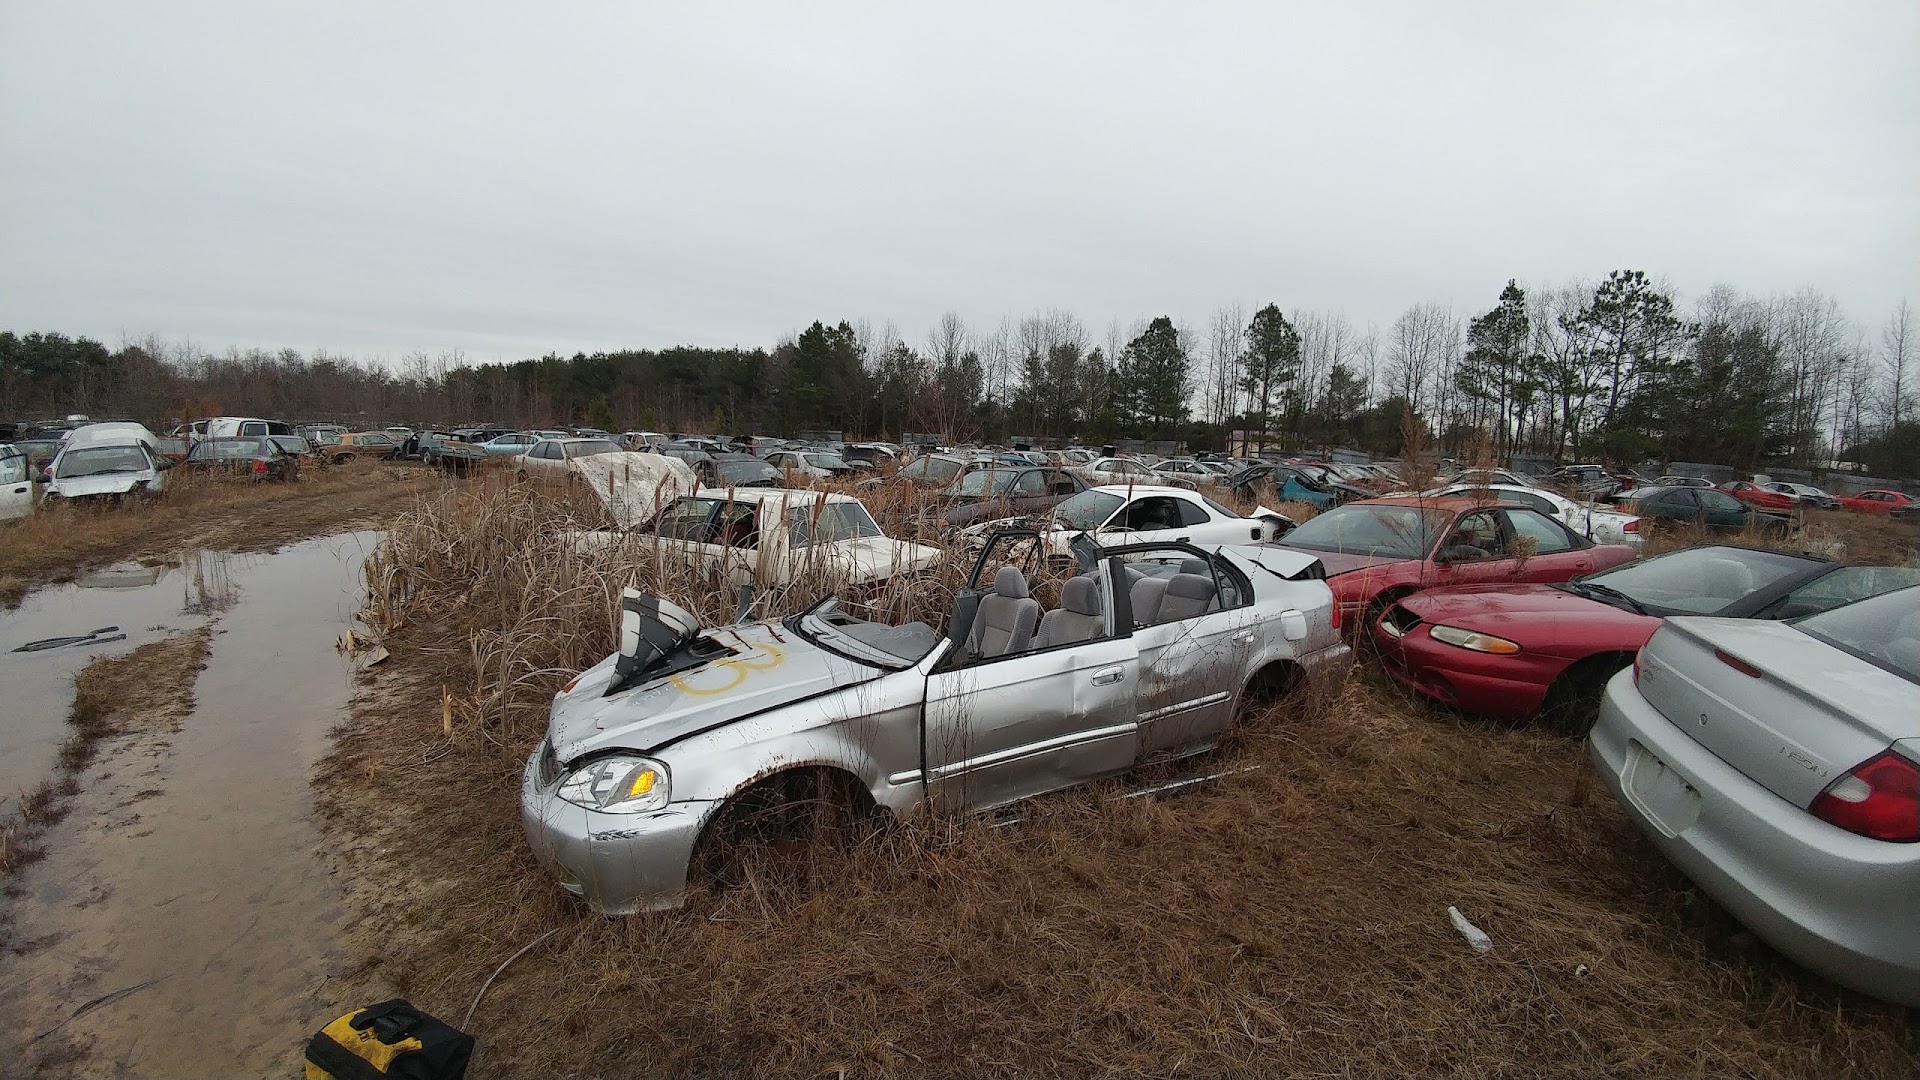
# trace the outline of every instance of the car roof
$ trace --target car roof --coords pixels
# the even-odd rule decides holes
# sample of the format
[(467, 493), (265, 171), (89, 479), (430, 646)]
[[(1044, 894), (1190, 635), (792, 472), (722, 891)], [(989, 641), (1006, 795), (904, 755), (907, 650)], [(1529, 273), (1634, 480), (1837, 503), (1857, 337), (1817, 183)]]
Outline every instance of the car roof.
[(1135, 484), (1137, 485), (1103, 485), (1088, 489), (1123, 496), (1124, 497), (1129, 493), (1136, 495), (1175, 495), (1198, 499), (1197, 493), (1187, 489), (1165, 485)]
[(1396, 505), (1459, 511), (1497, 507), (1516, 509), (1531, 509), (1520, 504), (1500, 501), (1487, 502), (1462, 496), (1437, 496), (1433, 497), (1411, 496), (1391, 496), (1364, 500), (1354, 500), (1342, 505), (1351, 506), (1382, 505)]
[(736, 503), (775, 501), (783, 501), (790, 504), (810, 503), (818, 501), (839, 502), (856, 502), (860, 501), (851, 496), (835, 492), (826, 492), (809, 489), (793, 489), (743, 488), (739, 489), (713, 488), (701, 488), (694, 492), (695, 497), (725, 500), (729, 498)]

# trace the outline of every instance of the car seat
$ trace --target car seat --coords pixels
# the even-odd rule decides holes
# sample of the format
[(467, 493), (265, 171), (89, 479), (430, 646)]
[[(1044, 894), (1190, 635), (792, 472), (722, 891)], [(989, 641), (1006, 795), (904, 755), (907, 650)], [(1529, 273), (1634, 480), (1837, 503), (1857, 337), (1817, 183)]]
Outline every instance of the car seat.
[(1001, 566), (996, 574), (992, 593), (982, 598), (968, 641), (970, 652), (977, 658), (995, 657), (1028, 649), (1040, 615), (1040, 604), (1031, 597), (1027, 581), (1017, 566)]
[(1143, 576), (1132, 584), (1129, 594), (1133, 622), (1137, 626), (1152, 625), (1159, 621), (1159, 611), (1167, 591), (1170, 579)]
[(1212, 577), (1180, 572), (1168, 581), (1155, 622), (1169, 622), (1198, 617), (1213, 609), (1217, 598), (1217, 591)]
[(1035, 640), (1035, 647), (1043, 647), (1091, 640), (1104, 634), (1105, 623), (1099, 589), (1093, 577), (1083, 575), (1068, 579), (1062, 586), (1060, 607), (1043, 615)]

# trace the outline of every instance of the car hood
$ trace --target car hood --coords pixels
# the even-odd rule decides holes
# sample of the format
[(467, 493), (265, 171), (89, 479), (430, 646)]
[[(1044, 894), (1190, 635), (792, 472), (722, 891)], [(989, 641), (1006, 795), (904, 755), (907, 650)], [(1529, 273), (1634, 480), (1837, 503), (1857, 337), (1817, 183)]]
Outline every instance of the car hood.
[(1507, 638), (1530, 648), (1549, 648), (1559, 645), (1578, 645), (1582, 653), (1637, 650), (1661, 623), (1658, 617), (1644, 616), (1546, 584), (1449, 586), (1425, 590), (1400, 599), (1399, 604), (1428, 623), (1442, 623)]
[(659, 507), (679, 496), (696, 491), (697, 481), (690, 467), (678, 459), (658, 454), (624, 451), (571, 459), (566, 463), (571, 471), (580, 476), (622, 528), (631, 529), (651, 519)]
[(1275, 546), (1291, 551), (1295, 551), (1317, 558), (1324, 565), (1329, 578), (1377, 566), (1382, 566), (1415, 560), (1389, 556), (1371, 556), (1359, 554), (1290, 547), (1283, 542)]
[(48, 487), (49, 492), (68, 498), (127, 493), (136, 487), (154, 479), (155, 474), (152, 469), (136, 472), (104, 473), (80, 477), (54, 480)]
[(816, 647), (788, 631), (764, 622), (703, 632), (700, 636), (730, 647), (731, 654), (609, 696), (605, 692), (615, 679), (615, 657), (609, 657), (582, 675), (572, 692), (556, 695), (548, 727), (548, 741), (563, 765), (587, 754), (612, 748), (647, 752), (662, 745), (799, 700), (883, 676), (885, 672)]

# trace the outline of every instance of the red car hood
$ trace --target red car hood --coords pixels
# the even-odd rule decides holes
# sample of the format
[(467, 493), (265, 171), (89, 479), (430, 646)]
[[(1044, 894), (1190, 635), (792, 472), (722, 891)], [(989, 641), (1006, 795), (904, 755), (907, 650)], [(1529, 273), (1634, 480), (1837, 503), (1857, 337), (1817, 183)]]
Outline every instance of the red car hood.
[(1659, 618), (1639, 615), (1547, 584), (1458, 586), (1429, 589), (1402, 599), (1400, 605), (1429, 623), (1441, 623), (1507, 638), (1527, 649), (1536, 649), (1581, 657), (1602, 651), (1637, 651), (1660, 625)]

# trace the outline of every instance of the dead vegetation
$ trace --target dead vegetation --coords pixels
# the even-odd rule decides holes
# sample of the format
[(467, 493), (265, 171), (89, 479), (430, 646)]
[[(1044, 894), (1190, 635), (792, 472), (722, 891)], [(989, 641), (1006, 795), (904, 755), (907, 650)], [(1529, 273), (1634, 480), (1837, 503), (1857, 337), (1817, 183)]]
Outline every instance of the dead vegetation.
[(369, 462), (306, 469), (291, 483), (265, 483), (176, 469), (168, 474), (168, 490), (160, 495), (128, 499), (116, 504), (41, 507), (31, 517), (0, 527), (0, 606), (15, 607), (33, 585), (71, 580), (84, 570), (119, 561), (162, 556), (184, 546), (238, 551), (267, 550), (295, 540), (382, 521), (417, 495), (449, 483), (437, 470)]
[[(582, 518), (525, 490), (480, 485), (406, 515), (369, 571), (375, 621), (395, 659), (380, 668), (320, 772), (318, 802), (354, 872), (345, 876), (364, 910), (361, 975), (368, 1000), (398, 992), (443, 1017), (460, 1018), (501, 963), (525, 950), (490, 986), (471, 1023), (482, 1044), (475, 1075), (1124, 1075), (1290, 1073), (1912, 1075), (1918, 1066), (1910, 1017), (1795, 970), (1739, 931), (1645, 843), (1592, 778), (1579, 743), (1430, 710), (1362, 670), (1339, 699), (1255, 716), (1206, 766), (1231, 775), (1178, 797), (1117, 798), (1129, 783), (1075, 791), (1025, 805), (1012, 828), (972, 820), (899, 823), (846, 852), (809, 848), (675, 914), (607, 920), (569, 899), (528, 856), (516, 814), (520, 767), (542, 730), (552, 689), (612, 648), (613, 596), (631, 580), (713, 620), (731, 616), (732, 597), (645, 554), (584, 555), (565, 539)], [(1446, 923), (1451, 903), (1494, 937), (1494, 952), (1479, 956)]]

